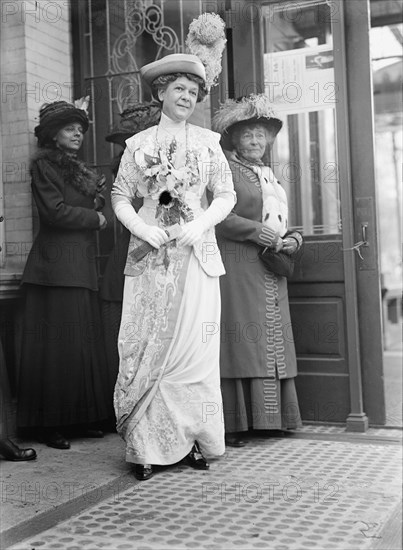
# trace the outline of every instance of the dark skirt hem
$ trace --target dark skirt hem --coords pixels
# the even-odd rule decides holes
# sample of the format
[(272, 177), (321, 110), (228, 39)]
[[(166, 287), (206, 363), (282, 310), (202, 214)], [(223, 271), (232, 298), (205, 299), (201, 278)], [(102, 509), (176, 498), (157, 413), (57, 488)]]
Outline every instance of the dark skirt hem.
[(221, 386), (223, 401), (225, 429), (226, 433), (245, 432), (250, 429), (261, 430), (291, 430), (301, 428), (302, 426), (294, 378), (276, 379), (277, 393), (279, 407), (278, 411), (266, 406), (264, 398), (264, 378), (221, 378)]
[(103, 332), (97, 293), (84, 288), (66, 287), (49, 287), (37, 285), (26, 285), (26, 304), (24, 317), (21, 365), (19, 376), (18, 407), (17, 422), (19, 427), (46, 427), (93, 423), (113, 417), (113, 389), (110, 379), (104, 348)]

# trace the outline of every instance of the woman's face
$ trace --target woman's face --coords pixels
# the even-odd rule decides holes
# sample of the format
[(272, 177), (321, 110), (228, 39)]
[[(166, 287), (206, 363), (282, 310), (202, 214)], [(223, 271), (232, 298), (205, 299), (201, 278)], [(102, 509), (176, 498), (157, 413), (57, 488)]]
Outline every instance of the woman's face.
[(193, 112), (196, 106), (199, 89), (199, 85), (185, 77), (179, 77), (173, 82), (169, 83), (166, 89), (158, 91), (158, 96), (162, 104), (162, 112), (174, 121), (179, 122), (187, 120)]
[(250, 126), (246, 126), (240, 130), (235, 142), (235, 148), (240, 156), (246, 160), (252, 162), (260, 161), (264, 154), (267, 146), (271, 147), (274, 142), (275, 138), (263, 125), (252, 125)]
[(74, 122), (65, 126), (59, 130), (54, 139), (58, 148), (68, 152), (75, 152), (79, 150), (82, 144), (84, 135), (83, 127), (80, 123)]

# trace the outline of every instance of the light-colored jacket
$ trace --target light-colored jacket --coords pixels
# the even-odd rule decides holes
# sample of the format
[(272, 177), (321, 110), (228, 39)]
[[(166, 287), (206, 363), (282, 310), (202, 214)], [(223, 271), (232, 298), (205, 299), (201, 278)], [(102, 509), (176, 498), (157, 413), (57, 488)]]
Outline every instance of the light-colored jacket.
[[(200, 241), (193, 245), (193, 251), (203, 270), (210, 276), (219, 276), (226, 273), (216, 241), (214, 226), (225, 218), (232, 209), (236, 201), (232, 178), (231, 170), (219, 144), (220, 135), (210, 130), (189, 124), (187, 148), (197, 157), (197, 164), (199, 176), (199, 183), (189, 187), (184, 196), (184, 200), (193, 211), (195, 220), (207, 210), (212, 213), (210, 226), (204, 233)], [(153, 157), (158, 148), (157, 137), (157, 125), (130, 137), (126, 142), (126, 148), (121, 161), (119, 171), (111, 191), (112, 203), (113, 208), (122, 200), (131, 200), (138, 195), (144, 197), (144, 205), (137, 213), (143, 221), (150, 225), (158, 225), (158, 220), (154, 217), (158, 201), (147, 194), (144, 184), (144, 170), (136, 163), (135, 158), (136, 151), (140, 150)], [(125, 275), (134, 276), (139, 272), (130, 253), (138, 246), (139, 239), (132, 234), (130, 242), (125, 270)], [(211, 193), (212, 199), (210, 207), (207, 202), (206, 195), (207, 190)]]

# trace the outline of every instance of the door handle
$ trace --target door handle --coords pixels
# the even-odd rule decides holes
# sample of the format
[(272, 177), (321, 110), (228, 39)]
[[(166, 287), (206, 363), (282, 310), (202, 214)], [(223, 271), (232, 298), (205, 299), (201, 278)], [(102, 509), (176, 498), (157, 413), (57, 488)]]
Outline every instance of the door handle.
[(342, 249), (344, 251), (355, 250), (362, 261), (363, 260), (364, 260), (363, 256), (362, 256), (360, 248), (363, 246), (368, 246), (368, 243), (364, 241), (361, 240), (356, 243), (350, 248), (346, 248)]
[(362, 222), (361, 225), (361, 240), (356, 243), (350, 248), (342, 249), (343, 250), (355, 250), (362, 261), (364, 259), (361, 253), (361, 247), (368, 247), (369, 245), (367, 238), (367, 234), (368, 222)]
[(363, 256), (362, 256), (360, 248), (363, 247), (368, 247), (369, 245), (367, 238), (367, 234), (368, 222), (362, 222), (361, 225), (361, 234), (362, 240), (361, 240), (356, 243), (350, 248), (342, 249), (343, 250), (355, 250), (362, 261), (363, 260), (364, 260)]
[(362, 246), (368, 247), (369, 245), (367, 238), (367, 236), (368, 222), (362, 222), (361, 224), (361, 228)]

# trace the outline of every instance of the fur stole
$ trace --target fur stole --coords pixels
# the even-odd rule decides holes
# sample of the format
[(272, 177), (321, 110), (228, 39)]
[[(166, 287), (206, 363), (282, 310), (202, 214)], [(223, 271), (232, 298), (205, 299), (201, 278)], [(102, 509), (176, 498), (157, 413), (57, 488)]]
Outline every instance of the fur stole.
[(46, 148), (47, 149), (40, 149), (34, 157), (32, 161), (41, 160), (46, 160), (51, 163), (56, 165), (64, 180), (65, 184), (73, 186), (77, 191), (87, 196), (95, 196), (97, 185), (101, 177), (98, 173), (91, 169), (82, 161), (75, 156), (68, 155), (63, 150)]

